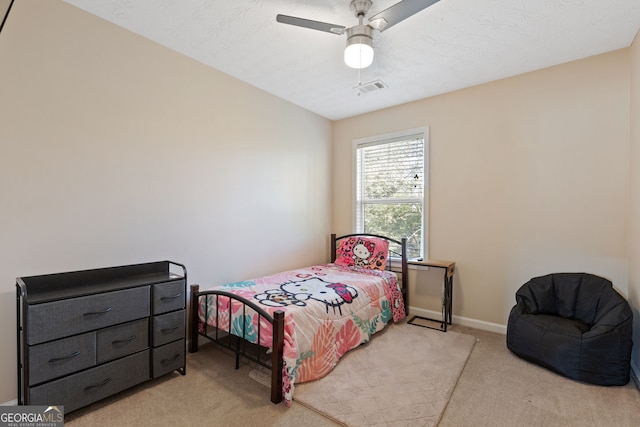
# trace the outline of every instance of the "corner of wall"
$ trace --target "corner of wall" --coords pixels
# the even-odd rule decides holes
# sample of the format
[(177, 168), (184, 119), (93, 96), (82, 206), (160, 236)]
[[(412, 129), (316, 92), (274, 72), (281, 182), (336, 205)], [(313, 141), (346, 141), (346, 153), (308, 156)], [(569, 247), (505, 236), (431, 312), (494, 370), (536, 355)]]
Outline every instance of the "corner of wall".
[(630, 62), (630, 107), (629, 128), (630, 170), (629, 196), (630, 200), (629, 225), (629, 254), (628, 273), (629, 281), (628, 300), (634, 312), (634, 334), (633, 338), (634, 344), (631, 361), (631, 377), (638, 389), (640, 389), (640, 349), (640, 335), (638, 331), (640, 323), (638, 316), (640, 308), (640, 268), (635, 267), (640, 259), (640, 225), (635, 218), (640, 210), (640, 176), (633, 171), (640, 162), (640, 125), (638, 121), (636, 112), (640, 110), (640, 79), (637, 75), (640, 65), (640, 28), (634, 38), (629, 48)]
[(631, 364), (631, 378), (635, 384), (638, 389), (640, 390), (640, 371), (632, 359)]

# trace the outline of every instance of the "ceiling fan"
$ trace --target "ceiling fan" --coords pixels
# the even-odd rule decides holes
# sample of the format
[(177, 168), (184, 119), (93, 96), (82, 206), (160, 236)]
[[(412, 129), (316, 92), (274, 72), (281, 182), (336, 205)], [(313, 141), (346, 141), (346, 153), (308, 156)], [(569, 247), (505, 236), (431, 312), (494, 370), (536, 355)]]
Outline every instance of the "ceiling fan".
[(347, 44), (344, 54), (345, 64), (352, 68), (365, 68), (371, 65), (374, 56), (373, 45), (373, 30), (383, 31), (402, 21), (439, 1), (440, 0), (402, 0), (383, 11), (370, 17), (366, 26), (363, 19), (372, 7), (372, 0), (351, 0), (350, 6), (359, 20), (359, 24), (349, 28), (343, 26), (285, 15), (278, 14), (276, 18), (277, 22), (326, 32), (338, 35), (347, 34)]

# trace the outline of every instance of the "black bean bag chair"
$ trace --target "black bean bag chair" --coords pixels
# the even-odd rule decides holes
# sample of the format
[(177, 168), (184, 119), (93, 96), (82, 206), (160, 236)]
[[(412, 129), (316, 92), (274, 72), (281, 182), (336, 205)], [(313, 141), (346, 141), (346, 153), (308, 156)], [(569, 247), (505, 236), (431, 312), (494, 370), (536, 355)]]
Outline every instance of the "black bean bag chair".
[(507, 330), (507, 346), (515, 355), (572, 379), (592, 384), (611, 386), (628, 384), (630, 377), (630, 364), (632, 344), (632, 312), (628, 303), (613, 287), (608, 279), (585, 273), (557, 273), (534, 278), (525, 284), (516, 292), (516, 304), (510, 312)]

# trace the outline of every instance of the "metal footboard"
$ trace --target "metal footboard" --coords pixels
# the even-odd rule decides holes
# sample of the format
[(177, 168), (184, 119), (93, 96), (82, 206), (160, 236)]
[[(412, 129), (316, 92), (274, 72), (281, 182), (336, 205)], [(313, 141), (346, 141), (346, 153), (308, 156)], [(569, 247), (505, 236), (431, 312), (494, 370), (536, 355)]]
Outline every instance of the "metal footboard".
[[(235, 368), (239, 369), (241, 356), (271, 370), (271, 402), (280, 403), (283, 398), (282, 390), (284, 331), (284, 311), (278, 310), (272, 315), (256, 304), (235, 294), (220, 290), (199, 291), (199, 285), (191, 285), (191, 316), (189, 353), (198, 352), (198, 341), (201, 336), (235, 353)], [(198, 309), (201, 298), (208, 298), (207, 306), (213, 305), (216, 309), (216, 325), (219, 325), (220, 314), (217, 309), (219, 297), (229, 298), (228, 316), (229, 320), (229, 331), (214, 327), (200, 321), (198, 314)], [(261, 341), (262, 327), (257, 327), (257, 339), (255, 344), (249, 341), (247, 337), (247, 323), (244, 318), (247, 313), (247, 307), (258, 315), (258, 325), (262, 325), (262, 319), (272, 325), (271, 355), (267, 352), (265, 347), (260, 345)], [(231, 333), (232, 318), (231, 313), (234, 300), (242, 305), (242, 329), (241, 334)]]

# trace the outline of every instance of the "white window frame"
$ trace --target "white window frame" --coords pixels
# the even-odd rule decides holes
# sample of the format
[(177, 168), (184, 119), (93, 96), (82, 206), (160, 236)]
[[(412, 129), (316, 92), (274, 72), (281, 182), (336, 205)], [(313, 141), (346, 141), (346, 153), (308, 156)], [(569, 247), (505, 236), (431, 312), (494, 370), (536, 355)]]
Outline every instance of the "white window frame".
[(390, 133), (352, 140), (352, 230), (356, 233), (363, 231), (357, 229), (358, 205), (358, 191), (357, 187), (358, 159), (357, 152), (358, 148), (369, 145), (377, 145), (407, 139), (421, 135), (423, 139), (424, 157), (423, 207), (422, 230), (421, 243), (422, 241), (421, 256), (422, 259), (429, 259), (428, 255), (429, 251), (429, 190), (429, 126), (424, 126)]

